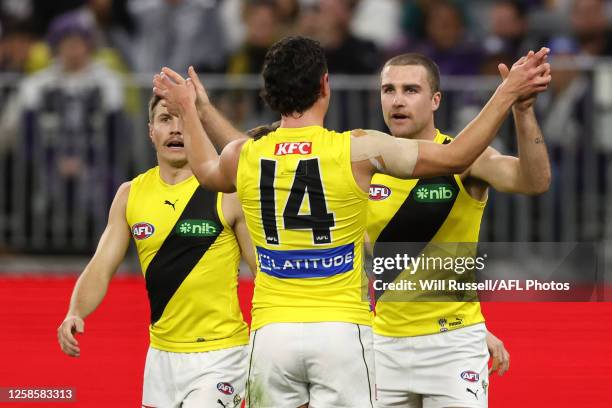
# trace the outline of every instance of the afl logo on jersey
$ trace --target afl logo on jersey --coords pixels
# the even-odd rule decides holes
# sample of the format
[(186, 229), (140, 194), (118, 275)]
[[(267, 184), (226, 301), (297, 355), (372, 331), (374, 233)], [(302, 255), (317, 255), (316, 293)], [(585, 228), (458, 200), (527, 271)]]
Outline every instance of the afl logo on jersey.
[(143, 240), (148, 238), (154, 234), (155, 228), (152, 224), (148, 223), (138, 223), (132, 226), (132, 231), (133, 237), (137, 240)]
[(479, 381), (479, 374), (473, 371), (465, 371), (461, 373), (461, 378), (466, 381), (474, 383)]
[(276, 144), (275, 149), (275, 155), (290, 155), (294, 154), (305, 155), (311, 154), (312, 150), (312, 146), (311, 142), (285, 142)]
[(372, 184), (369, 188), (369, 199), (375, 201), (379, 201), (384, 200), (390, 196), (391, 194), (391, 189), (386, 186), (378, 184)]
[(217, 384), (217, 389), (222, 393), (226, 395), (230, 395), (234, 393), (234, 387), (229, 383), (225, 382), (221, 382)]

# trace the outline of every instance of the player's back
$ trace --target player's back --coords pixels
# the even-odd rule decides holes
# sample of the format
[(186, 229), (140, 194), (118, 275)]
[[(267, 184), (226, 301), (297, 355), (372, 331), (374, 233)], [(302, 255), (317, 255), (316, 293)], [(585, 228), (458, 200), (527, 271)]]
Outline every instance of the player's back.
[(316, 126), (300, 128), (281, 128), (256, 141), (250, 139), (243, 146), (238, 167), (237, 188), (258, 260), (258, 271), (253, 302), (253, 330), (270, 323), (287, 322), (316, 322), (335, 321), (371, 325), (371, 315), (368, 302), (362, 295), (366, 292), (362, 256), (367, 206), (367, 195), (357, 184), (352, 173), (350, 151), (350, 132), (338, 133)]

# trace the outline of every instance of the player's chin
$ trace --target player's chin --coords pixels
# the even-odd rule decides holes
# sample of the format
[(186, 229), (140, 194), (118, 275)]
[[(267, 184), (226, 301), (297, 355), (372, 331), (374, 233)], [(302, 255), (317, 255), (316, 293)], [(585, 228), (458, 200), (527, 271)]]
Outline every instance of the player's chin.
[(411, 121), (405, 120), (399, 121), (395, 120), (391, 120), (389, 124), (389, 128), (393, 136), (398, 137), (402, 137), (406, 138), (414, 132), (414, 125)]
[(180, 152), (174, 151), (176, 152), (165, 153), (163, 156), (163, 160), (165, 161), (173, 167), (178, 168), (185, 167), (188, 163), (187, 156), (185, 152)]

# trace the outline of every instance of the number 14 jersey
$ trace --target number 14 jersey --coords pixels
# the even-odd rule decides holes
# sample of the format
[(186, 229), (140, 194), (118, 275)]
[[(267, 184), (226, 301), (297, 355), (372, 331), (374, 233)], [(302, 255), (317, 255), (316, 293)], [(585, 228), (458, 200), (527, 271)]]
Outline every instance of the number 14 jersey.
[(356, 183), (351, 169), (350, 132), (338, 133), (316, 126), (299, 128), (281, 128), (257, 140), (250, 140), (245, 143), (240, 154), (237, 178), (237, 189), (257, 257), (257, 269), (252, 315), (252, 329), (257, 329), (267, 324), (282, 322), (346, 322), (367, 325), (371, 325), (371, 314), (367, 294), (367, 282), (363, 266), (363, 243), (367, 212), (368, 196)]

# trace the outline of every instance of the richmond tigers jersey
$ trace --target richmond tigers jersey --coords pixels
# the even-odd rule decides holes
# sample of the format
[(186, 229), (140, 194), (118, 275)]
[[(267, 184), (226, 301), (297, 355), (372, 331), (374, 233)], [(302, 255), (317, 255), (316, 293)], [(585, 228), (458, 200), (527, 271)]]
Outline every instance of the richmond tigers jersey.
[[(416, 180), (403, 180), (377, 173), (372, 180), (368, 210), (368, 236), (374, 247), (375, 256), (378, 247), (384, 249), (384, 243), (399, 242), (430, 243), (474, 243), (478, 241), (480, 226), (486, 202), (476, 201), (465, 189), (459, 175)], [(479, 323), (484, 321), (478, 302), (441, 302), (407, 301), (413, 299), (418, 301), (418, 292), (402, 292), (386, 291), (377, 302), (373, 329), (375, 333), (386, 336), (399, 337), (423, 335), (441, 332)], [(464, 244), (455, 246), (450, 245), (443, 247), (446, 254), (453, 248), (457, 248), (453, 256), (459, 256), (458, 252), (468, 250), (473, 255), (477, 245)], [(434, 271), (419, 269), (412, 276), (422, 279), (437, 279)], [(434, 143), (448, 143), (453, 139), (437, 131)], [(424, 253), (430, 256), (437, 249), (423, 248)], [(407, 276), (405, 271), (396, 277), (396, 282)]]
[(175, 352), (202, 352), (248, 344), (248, 328), (242, 317), (237, 295), (238, 271), (240, 252), (235, 235), (223, 217), (221, 202), (222, 195), (204, 190), (193, 176), (175, 186), (164, 183), (159, 174), (159, 167), (155, 167), (132, 180), (127, 204), (126, 217), (134, 238), (143, 273), (145, 277), (151, 312), (150, 336), (151, 346), (161, 350)]
[(360, 189), (352, 174), (350, 151), (351, 132), (338, 133), (316, 126), (300, 128), (280, 128), (260, 139), (247, 141), (242, 148), (238, 165), (237, 188), (249, 231), (257, 254), (258, 272), (256, 277), (252, 316), (252, 329), (276, 322), (314, 322), (335, 321), (371, 325), (371, 314), (367, 296), (367, 283), (363, 269), (363, 244), (367, 207), (367, 194)]

